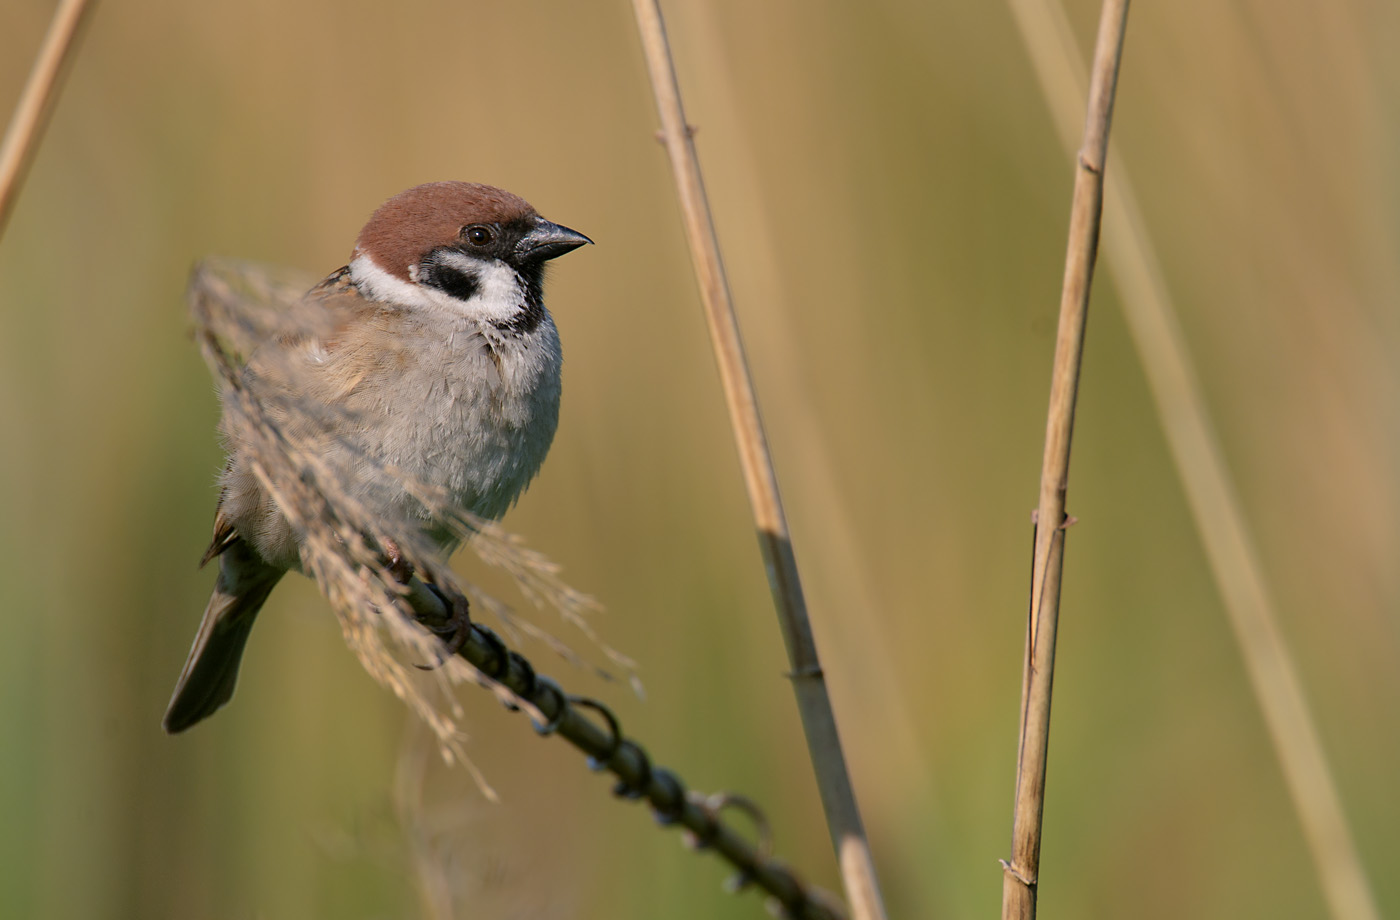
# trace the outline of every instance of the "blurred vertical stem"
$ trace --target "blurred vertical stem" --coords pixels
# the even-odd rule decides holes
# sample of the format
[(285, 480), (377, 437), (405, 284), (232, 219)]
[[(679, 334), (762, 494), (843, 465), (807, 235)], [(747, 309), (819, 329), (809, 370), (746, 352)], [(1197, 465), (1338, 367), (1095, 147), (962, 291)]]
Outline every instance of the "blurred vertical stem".
[(1036, 526), (1019, 741), (1011, 860), (1004, 863), (1002, 920), (1035, 917), (1055, 647), (1065, 535), (1068, 524), (1065, 507), (1072, 432), (1089, 297), (1099, 235), (1108, 139), (1129, 0), (1105, 0), (1102, 7), (1082, 143), (1078, 154), (1051, 387)]
[[(1346, 817), (1295, 667), (1280, 628), (1256, 548), (1220, 446), (1184, 336), (1128, 172), (1116, 154), (1110, 157), (1104, 208), (1117, 232), (1105, 240), (1108, 266), (1120, 291), (1120, 301), (1196, 524), (1319, 875), (1331, 915), (1338, 920), (1379, 920), (1380, 913)], [(1056, 0), (1011, 0), (1010, 4), (1063, 143), (1073, 151), (1078, 105), (1085, 83), (1080, 54), (1062, 5)]]
[(791, 666), (791, 677), (822, 801), (853, 915), (858, 920), (882, 920), (885, 914), (869, 846), (852, 787), (807, 612), (774, 471), (759, 413), (690, 129), (684, 115), (676, 73), (657, 0), (634, 0), (634, 9), (662, 127), (661, 135), (671, 162), (689, 244), (771, 588)]
[(51, 23), (0, 147), (0, 237), (4, 232), (12, 209), (56, 101), (61, 81), (76, 45), (75, 38), (94, 5), (88, 0), (62, 0)]

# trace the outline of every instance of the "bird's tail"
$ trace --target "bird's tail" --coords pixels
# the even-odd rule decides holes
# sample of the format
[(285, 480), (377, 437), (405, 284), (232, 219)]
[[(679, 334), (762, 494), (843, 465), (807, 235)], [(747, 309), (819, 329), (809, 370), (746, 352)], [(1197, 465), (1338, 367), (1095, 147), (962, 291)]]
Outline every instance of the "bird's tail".
[(230, 545), (220, 557), (220, 573), (186, 662), (180, 675), (163, 721), (165, 732), (173, 734), (182, 732), (215, 712), (230, 700), (235, 688), (241, 656), (258, 612), (285, 571), (267, 564), (249, 547), (241, 542)]

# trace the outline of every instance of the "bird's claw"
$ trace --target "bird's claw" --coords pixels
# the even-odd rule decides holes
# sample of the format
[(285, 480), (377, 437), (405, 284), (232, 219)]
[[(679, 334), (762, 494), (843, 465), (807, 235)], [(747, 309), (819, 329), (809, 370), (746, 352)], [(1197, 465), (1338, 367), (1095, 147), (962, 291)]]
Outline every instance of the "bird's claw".
[(426, 626), (429, 630), (442, 639), (445, 648), (435, 664), (429, 665), (414, 665), (422, 670), (437, 670), (451, 657), (456, 655), (465, 644), (471, 633), (473, 625), (469, 612), (469, 599), (460, 592), (446, 590), (430, 582), (424, 582), (430, 591), (437, 596), (450, 613), (447, 620), (442, 626)]
[(385, 560), (385, 567), (389, 574), (401, 585), (408, 585), (415, 573), (414, 566), (405, 559), (399, 546), (395, 540), (386, 538), (382, 542)]
[(455, 592), (445, 593), (450, 611), (450, 618), (444, 626), (432, 629), (437, 635), (447, 637), (443, 639), (448, 657), (458, 654), (470, 635), (472, 627), (468, 599), (463, 593)]

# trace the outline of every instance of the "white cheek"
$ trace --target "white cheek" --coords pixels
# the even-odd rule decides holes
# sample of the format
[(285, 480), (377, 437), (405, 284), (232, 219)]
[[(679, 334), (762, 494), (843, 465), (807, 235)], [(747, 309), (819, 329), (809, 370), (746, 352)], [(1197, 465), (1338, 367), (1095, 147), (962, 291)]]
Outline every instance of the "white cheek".
[[(524, 292), (518, 274), (500, 261), (477, 259), (464, 254), (453, 253), (440, 256), (462, 270), (475, 273), (480, 288), (470, 300), (458, 299), (436, 288), (404, 281), (382, 269), (367, 255), (359, 255), (350, 263), (351, 277), (368, 298), (413, 309), (433, 309), (445, 311), (457, 316), (486, 321), (511, 321), (525, 306)], [(418, 272), (416, 265), (409, 268), (410, 277), (416, 279)]]
[[(447, 305), (432, 297), (435, 293), (448, 300), (441, 292), (405, 281), (380, 268), (368, 255), (358, 255), (350, 262), (351, 278), (368, 299), (414, 309), (442, 308)], [(412, 269), (410, 274), (417, 274)]]

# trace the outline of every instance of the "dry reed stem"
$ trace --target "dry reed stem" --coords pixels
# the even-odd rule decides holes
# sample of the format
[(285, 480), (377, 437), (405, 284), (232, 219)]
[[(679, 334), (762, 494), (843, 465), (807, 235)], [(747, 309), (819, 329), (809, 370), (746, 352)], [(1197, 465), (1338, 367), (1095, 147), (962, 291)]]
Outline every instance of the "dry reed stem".
[(91, 0), (62, 0), (47, 32), (0, 147), (0, 237), (4, 233), (9, 217), (57, 99), (59, 89), (76, 45), (76, 37), (93, 7)]
[[(883, 586), (877, 586), (865, 557), (872, 549), (852, 520), (850, 490), (833, 463), (820, 414), (808, 394), (800, 357), (798, 328), (775, 244), (779, 234), (765, 195), (765, 183), (752, 138), (736, 124), (737, 134), (726, 150), (727, 199), (749, 205), (743, 217), (748, 237), (745, 244), (746, 268), (765, 307), (762, 319), (768, 324), (763, 366), (776, 391), (767, 391), (783, 405), (782, 424), (801, 463), (791, 468), (786, 481), (791, 495), (795, 475), (798, 493), (805, 493), (822, 519), (821, 544), (803, 543), (808, 570), (827, 580), (827, 610), (867, 610), (877, 607)], [(920, 700), (901, 689), (899, 672), (889, 666), (900, 639), (893, 634), (898, 625), (879, 616), (838, 617), (825, 624), (841, 651), (844, 674), (858, 675), (867, 707), (882, 714), (866, 734), (879, 739), (885, 757), (908, 776), (931, 776), (930, 759), (919, 740)], [(736, 114), (743, 108), (744, 92), (725, 56), (714, 4), (699, 4), (675, 9), (685, 18), (684, 47), (691, 47), (707, 69), (704, 90), (715, 106)], [(858, 745), (860, 725), (845, 740)], [(901, 790), (900, 801), (910, 806), (910, 789)], [(928, 796), (930, 787), (920, 786), (916, 796)], [(913, 810), (933, 809), (930, 802)], [(748, 327), (752, 341), (755, 326)]]
[(867, 838), (856, 801), (813, 636), (773, 466), (763, 429), (691, 132), (685, 118), (676, 73), (657, 0), (634, 0), (634, 10), (680, 203), (688, 241), (781, 630), (790, 661), (792, 681), (833, 844), (837, 854), (848, 899), (858, 920), (882, 920), (885, 913)]
[(1065, 505), (1074, 414), (1091, 283), (1099, 235), (1108, 140), (1129, 0), (1105, 0), (1102, 7), (1082, 142), (1078, 155), (1050, 397), (1035, 538), (1018, 757), (1011, 861), (1004, 863), (1002, 920), (1035, 917), (1055, 648), (1065, 531), (1071, 521), (1066, 517)]
[[(1108, 266), (1120, 291), (1122, 306), (1201, 538), (1310, 849), (1332, 917), (1341, 920), (1379, 920), (1380, 913), (1343, 810), (1298, 674), (1280, 629), (1255, 545), (1204, 399), (1200, 384), (1127, 170), (1116, 153), (1110, 156), (1104, 207), (1116, 232), (1105, 240)], [(1086, 81), (1074, 35), (1061, 4), (1050, 0), (1011, 0), (1011, 6), (1063, 144), (1073, 151), (1077, 98), (1082, 98)]]

